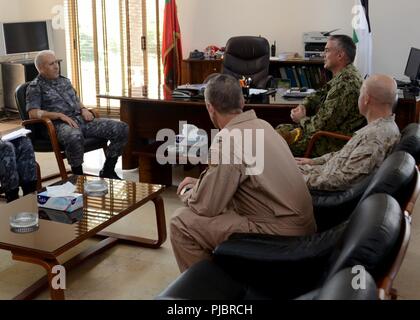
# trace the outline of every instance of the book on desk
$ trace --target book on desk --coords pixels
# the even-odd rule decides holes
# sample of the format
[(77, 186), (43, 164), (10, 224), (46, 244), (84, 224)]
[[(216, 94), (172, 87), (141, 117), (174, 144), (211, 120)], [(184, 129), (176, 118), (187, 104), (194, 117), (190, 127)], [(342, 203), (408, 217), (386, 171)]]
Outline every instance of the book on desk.
[(178, 98), (187, 99), (191, 98), (204, 99), (204, 92), (206, 85), (207, 84), (184, 84), (186, 85), (181, 85), (176, 88), (172, 93), (172, 98)]

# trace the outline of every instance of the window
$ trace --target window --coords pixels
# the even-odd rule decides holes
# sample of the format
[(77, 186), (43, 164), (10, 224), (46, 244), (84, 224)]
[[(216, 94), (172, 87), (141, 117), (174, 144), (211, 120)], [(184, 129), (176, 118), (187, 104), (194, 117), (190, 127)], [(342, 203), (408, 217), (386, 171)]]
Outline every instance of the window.
[(67, 12), (67, 56), (69, 75), (84, 104), (91, 107), (98, 107), (108, 114), (114, 114), (119, 111), (119, 101), (95, 98), (97, 94), (104, 93), (119, 95), (130, 90), (141, 90), (158, 91), (162, 79), (161, 52), (161, 33), (163, 21), (164, 0), (65, 0), (65, 5)]

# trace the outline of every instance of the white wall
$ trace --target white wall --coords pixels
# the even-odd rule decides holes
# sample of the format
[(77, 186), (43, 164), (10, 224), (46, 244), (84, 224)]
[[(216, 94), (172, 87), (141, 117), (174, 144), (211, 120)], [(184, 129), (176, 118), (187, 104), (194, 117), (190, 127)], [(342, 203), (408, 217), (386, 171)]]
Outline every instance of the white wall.
[(179, 18), (184, 49), (184, 56), (187, 57), (189, 52), (194, 49), (203, 50), (207, 45), (212, 44), (223, 47), (231, 36), (242, 35), (260, 35), (268, 39), (270, 43), (277, 42), (277, 52), (284, 51), (294, 51), (303, 52), (302, 32), (307, 31), (326, 31), (339, 28), (342, 33), (351, 34), (351, 13), (352, 0), (319, 0), (315, 1), (301, 0), (221, 0), (203, 1), (177, 0)]
[(373, 30), (373, 65), (374, 71), (393, 75), (398, 78), (402, 78), (405, 69), (410, 47), (420, 48), (420, 0), (401, 0), (397, 1), (391, 0), (370, 0), (370, 10), (371, 22)]
[[(352, 18), (351, 9), (355, 0), (231, 0), (177, 0), (179, 21), (181, 29), (184, 57), (188, 56), (189, 52), (195, 49), (203, 50), (207, 45), (213, 44), (219, 46), (224, 46), (229, 37), (237, 35), (260, 35), (266, 37), (272, 44), (275, 40), (277, 44), (277, 52), (284, 51), (296, 51), (303, 54), (302, 33), (306, 31), (321, 31), (341, 28), (339, 32), (351, 35), (352, 31), (351, 22)], [(373, 31), (373, 72), (378, 73), (384, 73), (392, 75), (398, 78), (402, 78), (410, 46), (420, 48), (420, 28), (419, 24), (420, 8), (420, 0), (370, 0), (370, 14)], [(56, 5), (63, 5), (64, 0), (13, 0), (0, 0), (0, 22), (46, 19), (50, 19), (54, 17), (52, 10)], [(65, 34), (64, 30), (54, 30), (54, 36), (55, 50), (58, 57), (64, 60), (62, 66), (62, 74), (67, 75), (66, 61)], [(0, 76), (0, 109), (2, 104)]]
[[(315, 1), (301, 0), (216, 0), (209, 1), (198, 0), (177, 0), (178, 8), (178, 15), (181, 29), (184, 57), (188, 56), (189, 52), (195, 49), (203, 50), (207, 45), (213, 44), (219, 46), (224, 46), (229, 37), (237, 35), (260, 35), (266, 37), (271, 44), (276, 39), (277, 51), (296, 51), (303, 55), (302, 33), (306, 31), (322, 31), (340, 28), (339, 33), (352, 34), (351, 22), (352, 18), (351, 9), (355, 2), (354, 0), (319, 0)], [(404, 71), (410, 47), (412, 46), (420, 48), (420, 28), (419, 24), (420, 6), (420, 0), (370, 0), (370, 12), (371, 22), (374, 34), (373, 51), (373, 72), (378, 73), (385, 73), (401, 78)]]

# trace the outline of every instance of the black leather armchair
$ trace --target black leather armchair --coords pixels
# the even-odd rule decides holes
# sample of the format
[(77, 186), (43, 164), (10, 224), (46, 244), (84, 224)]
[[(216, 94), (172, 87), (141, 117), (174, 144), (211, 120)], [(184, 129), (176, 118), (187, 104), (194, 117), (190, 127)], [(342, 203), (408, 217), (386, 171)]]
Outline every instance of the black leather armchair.
[[(325, 230), (345, 220), (357, 204), (376, 173), (373, 173), (366, 177), (346, 190), (340, 191), (325, 191), (311, 190), (315, 215), (317, 220), (319, 230)], [(394, 147), (390, 156), (391, 160), (386, 159), (381, 167), (384, 167), (379, 175), (385, 171), (394, 170), (399, 170), (398, 167), (394, 167), (402, 156), (394, 156), (393, 154), (399, 151), (404, 151), (410, 154), (418, 165), (420, 162), (420, 124), (416, 123), (410, 123), (401, 133), (401, 139)], [(392, 178), (384, 180), (385, 186), (392, 186), (399, 187), (392, 183)], [(417, 186), (410, 184), (410, 190), (406, 190), (408, 193)], [(411, 173), (407, 170), (406, 172), (411, 178)], [(409, 157), (403, 157), (407, 162)], [(417, 194), (413, 197), (417, 199)], [(410, 160), (409, 166), (412, 167)], [(340, 212), (339, 216), (336, 212)]]
[[(54, 152), (59, 169), (59, 175), (54, 175), (50, 177), (43, 177), (43, 181), (60, 176), (63, 180), (67, 178), (67, 171), (65, 167), (63, 159), (65, 159), (64, 147), (59, 144), (56, 134), (55, 128), (51, 120), (47, 118), (35, 119), (30, 119), (26, 107), (26, 90), (29, 82), (17, 86), (15, 93), (15, 97), (17, 105), (22, 121), (22, 125), (26, 128), (32, 131), (32, 132), (29, 136), (32, 142), (35, 152)], [(96, 138), (88, 138), (84, 140), (84, 150), (87, 152), (102, 148), (106, 149), (108, 140)], [(94, 114), (95, 117), (99, 117), (99, 114), (93, 110), (89, 110)]]
[(223, 62), (223, 73), (231, 75), (239, 79), (243, 76), (252, 78), (251, 87), (264, 89), (270, 87), (272, 78), (269, 74), (269, 69), (270, 49), (269, 42), (264, 37), (246, 36), (231, 37), (227, 42)]
[(158, 299), (292, 299), (300, 297), (300, 299), (314, 299), (325, 294), (321, 288), (334, 278), (341, 270), (359, 265), (364, 267), (375, 280), (380, 279), (386, 272), (396, 253), (403, 220), (402, 211), (397, 201), (387, 194), (374, 194), (363, 200), (351, 216), (350, 220), (330, 230), (310, 236), (294, 237), (253, 234), (235, 234), (215, 249), (213, 261), (202, 261), (186, 271), (158, 296)]
[(401, 133), (401, 138), (398, 144), (394, 147), (393, 152), (401, 151), (405, 151), (413, 156), (418, 165), (420, 162), (420, 124), (416, 123), (412, 123), (405, 127)]
[(324, 231), (348, 219), (351, 213), (360, 201), (372, 194), (377, 193), (386, 193), (392, 195), (400, 204), (402, 209), (405, 207), (416, 185), (418, 175), (415, 160), (411, 155), (403, 151), (397, 151), (388, 156), (376, 172), (350, 187), (349, 189), (342, 191), (311, 191), (314, 209), (314, 213), (319, 231)]

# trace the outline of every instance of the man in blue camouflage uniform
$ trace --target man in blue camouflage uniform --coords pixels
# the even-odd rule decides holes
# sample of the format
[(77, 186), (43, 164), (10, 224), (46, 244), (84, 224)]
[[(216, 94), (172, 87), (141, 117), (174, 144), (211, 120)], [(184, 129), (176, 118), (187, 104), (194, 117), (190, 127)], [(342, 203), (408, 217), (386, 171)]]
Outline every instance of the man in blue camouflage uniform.
[(96, 119), (92, 113), (84, 107), (77, 96), (75, 91), (69, 79), (59, 75), (59, 65), (53, 51), (41, 51), (35, 59), (35, 64), (40, 74), (28, 85), (26, 96), (27, 108), (30, 118), (34, 119), (46, 117), (52, 120), (56, 130), (59, 143), (65, 147), (66, 156), (74, 174), (82, 175), (83, 171), (82, 167), (84, 151), (84, 139), (89, 137), (102, 138), (111, 141), (106, 152), (106, 160), (104, 166), (99, 175), (106, 178), (119, 179), (118, 175), (115, 172), (115, 166), (118, 158), (122, 153), (128, 138), (128, 125), (122, 122), (109, 119)]
[[(358, 99), (362, 82), (360, 75), (357, 70), (352, 64), (354, 60), (356, 52), (356, 48), (351, 38), (344, 35), (335, 35), (330, 37), (325, 48), (325, 63), (324, 67), (332, 72), (333, 78), (322, 88), (312, 95), (306, 98), (303, 103), (291, 111), (291, 119), (296, 123), (295, 125), (287, 124), (279, 125), (276, 129), (286, 140), (295, 156), (303, 156), (311, 138), (318, 131), (330, 131), (350, 135), (366, 124), (365, 118), (359, 114), (358, 107)], [(337, 151), (343, 147), (344, 143), (341, 141), (323, 137), (316, 144), (312, 156), (321, 156), (327, 153)]]
[(36, 191), (37, 180), (36, 169), (36, 165), (33, 147), (30, 141), (27, 137), (21, 137), (8, 142), (0, 140), (0, 179), (1, 187), (5, 193), (7, 203), (19, 198), (19, 185), (21, 185), (24, 195)]

